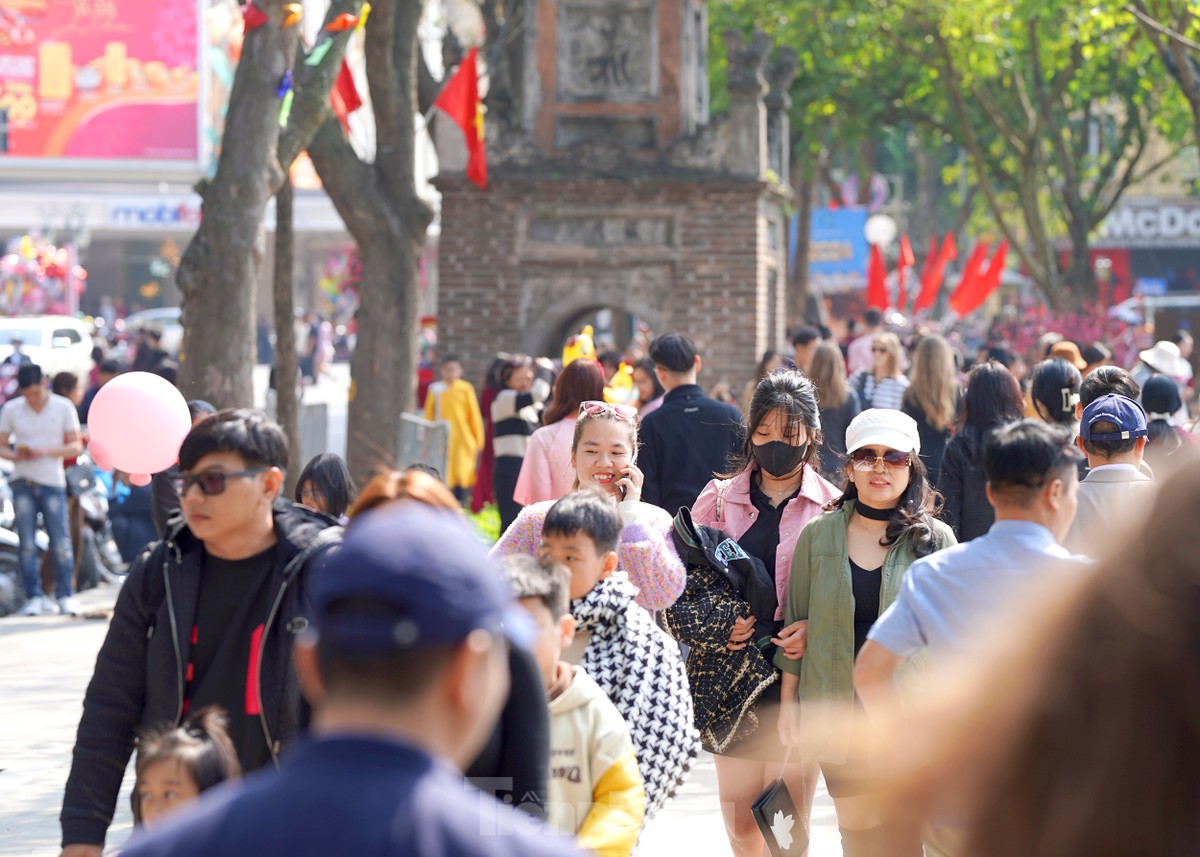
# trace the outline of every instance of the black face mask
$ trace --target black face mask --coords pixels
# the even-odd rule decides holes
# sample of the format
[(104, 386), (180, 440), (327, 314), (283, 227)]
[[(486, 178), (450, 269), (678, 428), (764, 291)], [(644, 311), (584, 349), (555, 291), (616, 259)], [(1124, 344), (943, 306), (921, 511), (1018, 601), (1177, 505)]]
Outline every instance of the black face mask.
[(801, 464), (806, 456), (807, 444), (795, 445), (777, 441), (760, 444), (752, 444), (752, 455), (754, 460), (764, 472), (775, 478), (781, 478), (795, 471)]

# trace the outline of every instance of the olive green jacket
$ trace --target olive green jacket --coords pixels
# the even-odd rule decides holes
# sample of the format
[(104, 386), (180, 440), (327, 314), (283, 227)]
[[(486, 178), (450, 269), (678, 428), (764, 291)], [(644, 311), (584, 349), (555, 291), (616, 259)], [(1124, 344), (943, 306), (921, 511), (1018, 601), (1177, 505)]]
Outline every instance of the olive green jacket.
[[(787, 624), (808, 619), (808, 639), (806, 654), (798, 661), (787, 658), (780, 648), (773, 661), (777, 668), (800, 677), (798, 696), (800, 700), (851, 703), (854, 698), (853, 680), (854, 650), (854, 602), (847, 544), (847, 529), (854, 502), (849, 500), (841, 509), (827, 512), (811, 522), (802, 530), (794, 552), (785, 610)], [(886, 610), (896, 598), (907, 570), (917, 558), (912, 549), (910, 537), (905, 536), (888, 550), (882, 569), (880, 613)], [(950, 526), (933, 519), (937, 551), (957, 543)]]

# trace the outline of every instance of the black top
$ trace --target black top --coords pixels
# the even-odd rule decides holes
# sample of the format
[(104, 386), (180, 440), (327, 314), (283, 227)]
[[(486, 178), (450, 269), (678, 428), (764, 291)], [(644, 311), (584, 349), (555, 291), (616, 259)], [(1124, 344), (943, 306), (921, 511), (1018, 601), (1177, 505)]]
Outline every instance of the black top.
[(850, 559), (854, 605), (855, 656), (866, 642), (868, 632), (880, 615), (881, 576), (882, 566), (872, 570), (865, 570)]
[(275, 546), (258, 555), (240, 560), (222, 560), (206, 553), (202, 561), (201, 580), (185, 687), (185, 711), (208, 705), (220, 705), (229, 717), (229, 733), (238, 751), (243, 770), (252, 771), (270, 762), (270, 752), (262, 739), (258, 694), (258, 656), (264, 624), (270, 611)]
[[(780, 542), (780, 526), (782, 515), (786, 507), (799, 493), (799, 489), (776, 507), (772, 506), (769, 498), (760, 488), (753, 476), (750, 481), (750, 499), (757, 511), (756, 519), (749, 529), (736, 541), (749, 554), (761, 560), (771, 576), (773, 581), (777, 579), (777, 553)], [(758, 640), (773, 635), (784, 626), (782, 622), (773, 622), (770, 628), (764, 628), (756, 624), (754, 639)]]
[(549, 710), (542, 677), (538, 664), (531, 653), (514, 645), (509, 651), (510, 688), (508, 697), (488, 743), (464, 773), (478, 788), (502, 802), (545, 820), (548, 794), (549, 750)]
[(920, 442), (919, 456), (926, 467), (930, 484), (937, 487), (940, 483), (942, 464), (947, 443), (951, 436), (951, 428), (939, 430), (931, 424), (923, 409), (918, 406), (906, 402), (901, 408), (902, 412), (913, 418), (917, 425)]
[(181, 474), (178, 464), (174, 464), (165, 471), (153, 475), (151, 486), (153, 501), (152, 514), (155, 530), (159, 538), (166, 537), (171, 517), (180, 511), (180, 499), (173, 486), (171, 480)]
[(824, 476), (836, 484), (842, 484), (845, 480), (843, 469), (846, 452), (846, 431), (849, 424), (862, 410), (860, 400), (856, 392), (850, 389), (846, 400), (837, 408), (823, 408), (819, 410), (823, 437), (820, 453), (821, 468)]
[(706, 397), (699, 385), (682, 385), (665, 394), (662, 405), (646, 417), (640, 428), (641, 449), (638, 463), (645, 476), (641, 500), (661, 507), (673, 515), (683, 506), (691, 506), (714, 475), (728, 470), (742, 443), (741, 415), (736, 407)]
[(959, 544), (968, 541), (986, 533), (995, 519), (994, 511), (986, 496), (986, 476), (983, 468), (982, 449), (985, 438), (969, 428), (951, 438), (946, 445), (938, 486), (945, 500), (941, 517), (953, 530)]

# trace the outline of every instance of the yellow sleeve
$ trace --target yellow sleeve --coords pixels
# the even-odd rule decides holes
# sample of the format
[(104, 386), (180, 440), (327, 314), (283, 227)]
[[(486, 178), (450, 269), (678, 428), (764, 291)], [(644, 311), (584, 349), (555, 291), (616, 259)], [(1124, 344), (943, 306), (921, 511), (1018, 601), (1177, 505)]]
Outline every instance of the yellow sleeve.
[(630, 749), (614, 762), (593, 787), (593, 804), (577, 835), (577, 843), (581, 849), (593, 852), (600, 857), (628, 857), (636, 844), (643, 820), (645, 808), (645, 792), (635, 753)]
[(431, 390), (427, 392), (425, 401), (424, 414), (424, 419), (431, 421), (434, 419), (435, 409), (435, 398), (436, 394)]
[(485, 431), (480, 408), (474, 387), (469, 382), (465, 382), (465, 395), (468, 410), (467, 421), (467, 428), (472, 441), (472, 446), (477, 450), (481, 450), (485, 443)]

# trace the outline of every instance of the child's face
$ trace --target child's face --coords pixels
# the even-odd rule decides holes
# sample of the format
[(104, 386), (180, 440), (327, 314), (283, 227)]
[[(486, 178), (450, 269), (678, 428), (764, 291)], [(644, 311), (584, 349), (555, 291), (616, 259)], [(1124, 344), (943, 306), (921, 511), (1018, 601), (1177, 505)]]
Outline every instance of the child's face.
[(452, 383), (460, 379), (463, 374), (463, 369), (461, 364), (454, 361), (442, 364), (441, 369), (441, 374), (442, 380), (448, 384)]
[(197, 785), (185, 766), (178, 759), (164, 759), (148, 765), (138, 779), (137, 784), (142, 822), (144, 826), (151, 827), (165, 815), (195, 799), (199, 793)]
[(569, 596), (573, 600), (584, 597), (602, 580), (606, 579), (616, 568), (618, 559), (615, 552), (598, 552), (594, 542), (586, 533), (580, 532), (571, 535), (555, 534), (543, 534), (541, 548), (542, 556), (567, 568), (571, 574)]
[(542, 599), (536, 597), (518, 598), (519, 604), (533, 619), (537, 632), (532, 651), (538, 664), (546, 690), (550, 690), (555, 681), (558, 663), (563, 649), (570, 645), (574, 637), (575, 625), (574, 619), (570, 615), (566, 615), (556, 620)]

